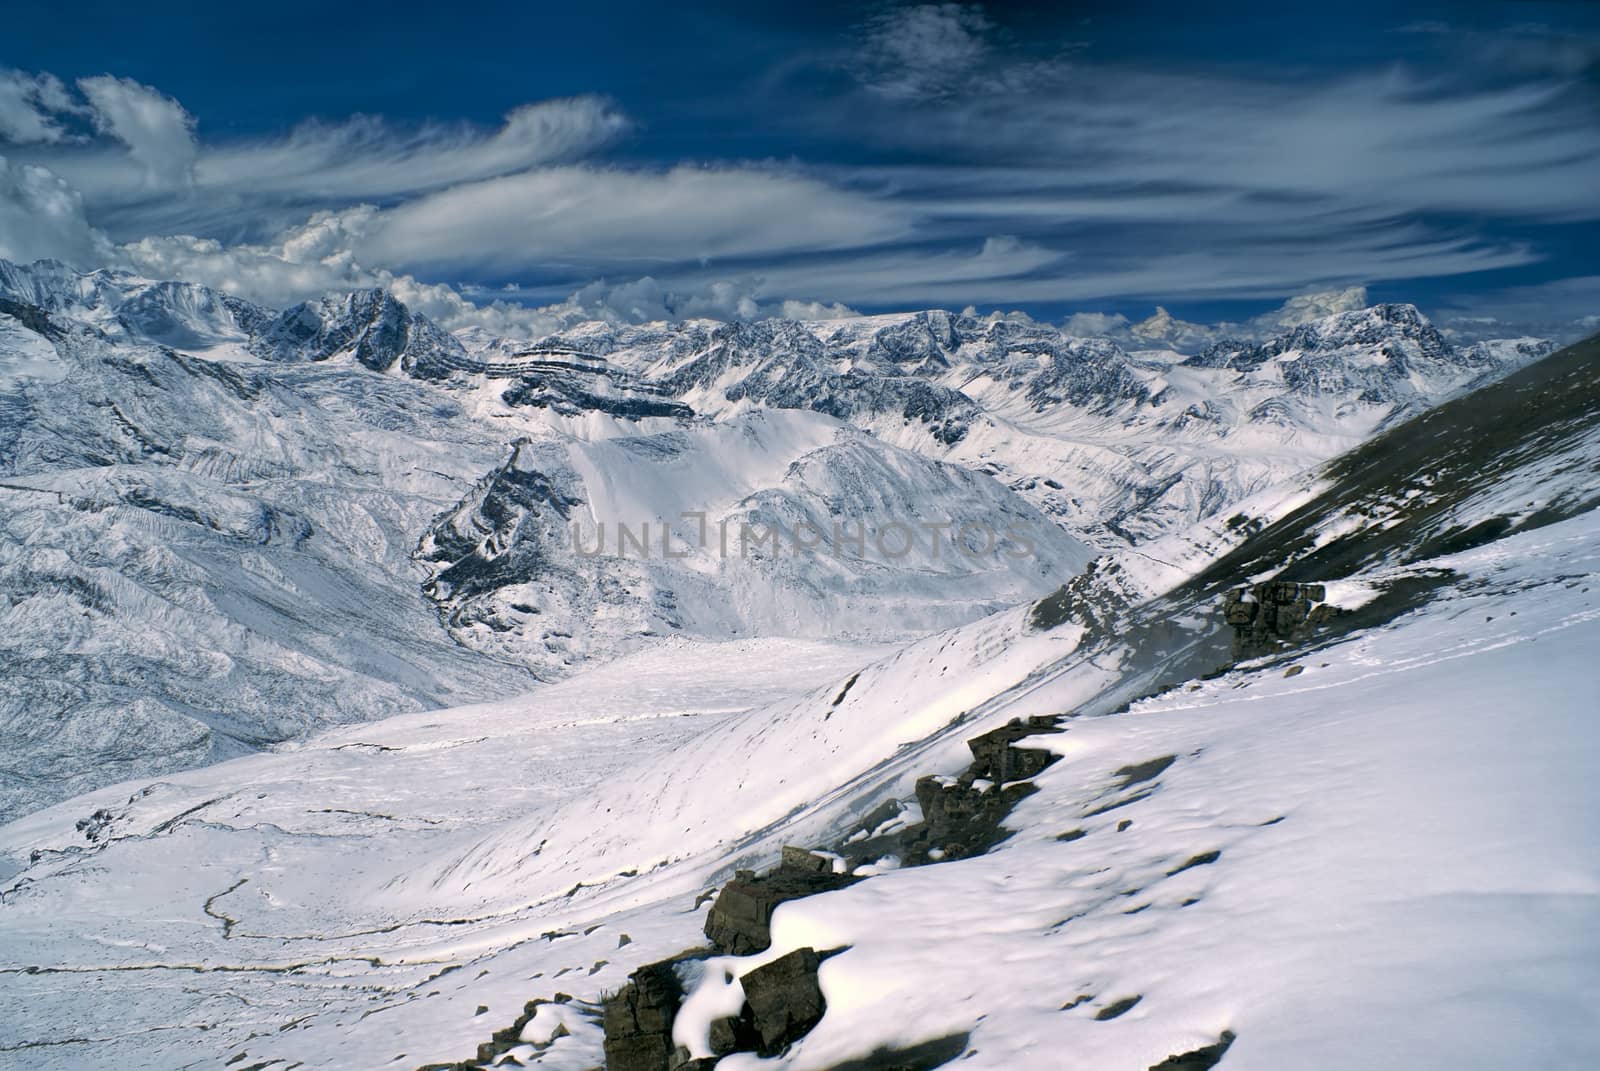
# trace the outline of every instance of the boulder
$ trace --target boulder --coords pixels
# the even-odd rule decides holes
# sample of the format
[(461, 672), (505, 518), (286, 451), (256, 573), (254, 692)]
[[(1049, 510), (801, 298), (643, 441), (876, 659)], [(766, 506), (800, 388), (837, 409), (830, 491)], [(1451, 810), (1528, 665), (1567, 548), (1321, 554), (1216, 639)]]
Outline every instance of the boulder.
[(812, 948), (800, 948), (743, 976), (741, 981), (746, 997), (748, 1014), (759, 1039), (758, 1053), (763, 1056), (777, 1055), (809, 1031), (823, 1016), (826, 1004), (818, 981), (819, 956)]
[(626, 985), (604, 1002), (603, 1021), (605, 1037), (604, 1048), (607, 1071), (668, 1071), (673, 1067), (676, 1050), (671, 1037), (672, 1023), (683, 998), (682, 987), (671, 960), (643, 966), (632, 973)]
[(831, 860), (800, 850), (809, 859), (802, 865), (780, 865), (776, 870), (762, 875), (742, 870), (723, 887), (708, 913), (704, 932), (715, 949), (723, 954), (746, 955), (763, 951), (771, 945), (770, 922), (777, 907), (784, 902), (844, 887), (859, 879), (833, 873)]
[(1000, 783), (1030, 779), (1054, 762), (1058, 756), (1046, 749), (1017, 747), (1014, 742), (1031, 736), (1062, 732), (1053, 717), (1031, 717), (1027, 719), (1013, 719), (1005, 725), (967, 741), (974, 758), (971, 770), (973, 777), (987, 779)]

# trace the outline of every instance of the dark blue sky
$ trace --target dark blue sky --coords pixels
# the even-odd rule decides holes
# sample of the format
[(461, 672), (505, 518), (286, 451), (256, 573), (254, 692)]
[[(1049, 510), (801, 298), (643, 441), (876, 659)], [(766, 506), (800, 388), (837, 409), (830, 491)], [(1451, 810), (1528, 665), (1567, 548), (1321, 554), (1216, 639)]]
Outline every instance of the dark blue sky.
[(619, 316), (767, 314), (788, 300), (873, 310), (923, 306), (1015, 308), (1054, 319), (1082, 311), (1144, 316), (1157, 301), (1189, 319), (1245, 318), (1304, 291), (1365, 285), (1375, 299), (1413, 300), (1443, 315), (1526, 318), (1546, 303), (1551, 321), (1600, 313), (1595, 249), (1600, 228), (1600, 4), (1353, 4), (1326, 15), (1284, 3), (1232, 5), (1205, 13), (1154, 3), (930, 5), (568, 4), (460, 7), (292, 2), (263, 8), (152, 4), (8, 4), (0, 70), (0, 251), (187, 273), (272, 301), (372, 277), (455, 286), (473, 299), (540, 305), (565, 299)]

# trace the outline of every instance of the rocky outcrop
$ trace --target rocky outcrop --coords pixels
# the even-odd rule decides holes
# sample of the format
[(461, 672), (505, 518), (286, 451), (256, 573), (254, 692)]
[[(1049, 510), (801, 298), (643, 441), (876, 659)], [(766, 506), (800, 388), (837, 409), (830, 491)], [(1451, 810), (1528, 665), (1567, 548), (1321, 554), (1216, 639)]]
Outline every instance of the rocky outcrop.
[(758, 1041), (757, 1054), (766, 1057), (777, 1055), (811, 1030), (822, 1017), (826, 1006), (818, 980), (819, 956), (813, 948), (802, 947), (743, 976), (741, 982), (747, 1001), (745, 1010)]
[(980, 855), (1004, 838), (1003, 821), (1017, 803), (1037, 790), (1029, 781), (1058, 758), (1046, 749), (1018, 747), (1015, 742), (1029, 736), (1061, 731), (1054, 718), (1038, 717), (1016, 720), (967, 742), (974, 758), (967, 770), (954, 778), (936, 775), (920, 778), (914, 787), (924, 822), (905, 832), (903, 860), (908, 866)]
[(45, 310), (37, 306), (0, 298), (0, 315), (10, 316), (28, 329), (44, 337), (50, 337), (60, 332), (53, 326)]
[[(543, 1006), (569, 1004), (574, 1000), (569, 994), (557, 993), (553, 999), (536, 998), (527, 1002), (519, 1015), (508, 1027), (495, 1031), (489, 1041), (479, 1044), (475, 1060), (425, 1064), (416, 1071), (474, 1071), (491, 1066), (521, 1066), (512, 1058), (502, 1062), (502, 1057), (516, 1048), (530, 1044), (522, 1039), (524, 1032)], [(535, 1051), (546, 1049), (558, 1039), (569, 1035), (566, 1026), (558, 1026), (548, 1041), (532, 1044)], [(488, 1010), (486, 1006), (480, 1006), (477, 1013), (482, 1014)]]
[(610, 377), (581, 371), (561, 370), (525, 374), (500, 397), (508, 406), (546, 409), (562, 415), (575, 417), (594, 412), (631, 420), (651, 418), (691, 419), (695, 414), (688, 405), (667, 397), (645, 384), (624, 385)]
[[(741, 869), (719, 892), (706, 918), (705, 933), (715, 953), (747, 956), (770, 948), (772, 916), (781, 903), (845, 887), (862, 879), (847, 872), (851, 867), (897, 853), (908, 866), (978, 855), (1003, 838), (1002, 822), (1016, 802), (1037, 790), (1029, 782), (1058, 758), (1048, 749), (1019, 746), (1028, 737), (1062, 731), (1055, 717), (1016, 719), (967, 741), (973, 760), (957, 778), (930, 776), (916, 782), (923, 821), (893, 828), (902, 810), (896, 801), (875, 810), (835, 853), (784, 845), (778, 866), (763, 874)], [(746, 1002), (739, 1016), (710, 1023), (711, 1058), (691, 1059), (686, 1050), (672, 1046), (672, 1022), (684, 997), (674, 959), (638, 969), (623, 989), (605, 1002), (607, 1071), (699, 1071), (731, 1052), (754, 1052), (764, 1057), (778, 1055), (813, 1028), (827, 1007), (817, 973), (823, 954), (810, 947), (795, 950), (740, 977)], [(937, 1052), (907, 1053), (903, 1063), (884, 1063), (885, 1068), (929, 1069), (955, 1057), (940, 1048)]]
[(631, 974), (627, 983), (619, 992), (605, 1001), (603, 1019), (605, 1035), (604, 1049), (607, 1071), (664, 1071), (681, 1066), (682, 1061), (675, 1061), (676, 1050), (671, 1037), (672, 1024), (683, 998), (683, 988), (674, 968), (676, 959), (643, 966)]
[(1223, 608), (1226, 623), (1234, 629), (1233, 652), (1236, 659), (1247, 659), (1268, 655), (1308, 639), (1337, 612), (1327, 604), (1325, 586), (1318, 584), (1305, 584), (1282, 581), (1268, 581), (1251, 587), (1234, 589), (1226, 595)]
[(721, 890), (706, 919), (705, 932), (714, 949), (725, 954), (746, 955), (764, 951), (771, 943), (770, 922), (777, 907), (784, 902), (844, 887), (860, 879), (834, 873), (831, 860), (804, 850), (786, 846), (780, 866), (764, 875), (743, 869)]
[(1053, 717), (1031, 717), (1025, 720), (1015, 719), (998, 728), (967, 741), (974, 758), (969, 771), (975, 776), (988, 779), (1001, 784), (1033, 778), (1056, 760), (1057, 756), (1047, 749), (1019, 747), (1016, 742), (1037, 735), (1062, 732)]

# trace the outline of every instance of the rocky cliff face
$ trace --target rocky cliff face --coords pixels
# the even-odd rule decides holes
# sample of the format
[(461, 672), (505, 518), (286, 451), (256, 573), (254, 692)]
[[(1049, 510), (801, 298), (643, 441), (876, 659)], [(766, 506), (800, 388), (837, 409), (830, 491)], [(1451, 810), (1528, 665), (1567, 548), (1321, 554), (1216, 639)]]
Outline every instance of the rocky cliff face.
[(249, 346), (253, 353), (273, 361), (323, 361), (342, 353), (349, 353), (356, 362), (373, 371), (385, 372), (395, 368), (423, 379), (439, 378), (448, 373), (451, 361), (466, 357), (461, 342), (426, 318), (410, 312), (407, 307), (383, 290), (371, 289), (293, 306), (270, 321), (253, 326)]

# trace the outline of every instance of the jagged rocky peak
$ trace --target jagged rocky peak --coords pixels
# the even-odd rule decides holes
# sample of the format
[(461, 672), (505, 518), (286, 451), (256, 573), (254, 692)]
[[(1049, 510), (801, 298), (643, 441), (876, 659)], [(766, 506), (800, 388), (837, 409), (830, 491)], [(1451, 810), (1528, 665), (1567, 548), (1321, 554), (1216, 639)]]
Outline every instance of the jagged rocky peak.
[(404, 304), (384, 290), (373, 288), (299, 304), (286, 310), (261, 330), (251, 342), (251, 350), (264, 358), (285, 361), (323, 361), (347, 352), (364, 367), (382, 372), (399, 365), (401, 370), (431, 379), (442, 375), (466, 354), (461, 342), (425, 317), (411, 312)]
[(814, 322), (780, 319), (728, 324), (685, 324), (681, 330), (653, 324), (654, 332), (610, 335), (621, 358), (647, 371), (668, 391), (685, 395), (699, 392), (695, 407), (716, 410), (721, 402), (753, 402), (771, 407), (809, 409), (847, 420), (886, 426), (883, 421), (921, 427), (943, 448), (959, 444), (986, 407), (961, 386), (975, 377), (999, 384), (1039, 412), (1065, 403), (1100, 413), (1146, 400), (1149, 392), (1120, 347), (1110, 340), (1073, 338), (1046, 324), (930, 311)]
[(866, 357), (912, 371), (936, 374), (951, 367), (951, 355), (960, 345), (962, 340), (956, 329), (956, 318), (940, 310), (919, 313), (900, 322), (883, 327), (873, 332), (866, 348)]
[[(40, 260), (27, 265), (0, 260), (0, 294), (19, 302), (51, 310), (56, 310), (85, 304), (85, 298), (93, 293), (94, 287), (84, 283), (91, 278), (58, 261)], [(94, 273), (98, 276), (108, 273)]]
[(1446, 357), (1452, 352), (1448, 341), (1415, 306), (1408, 304), (1381, 304), (1362, 309), (1346, 311), (1308, 321), (1260, 342), (1234, 338), (1220, 340), (1184, 362), (1192, 366), (1233, 368), (1242, 371), (1254, 370), (1272, 359), (1290, 354), (1318, 353), (1358, 346), (1394, 346), (1436, 358)]
[(1306, 322), (1259, 343), (1233, 339), (1219, 341), (1184, 363), (1192, 367), (1223, 368), (1256, 375), (1272, 373), (1294, 392), (1309, 395), (1348, 393), (1367, 403), (1387, 403), (1411, 400), (1415, 395), (1436, 393), (1513, 362), (1492, 347), (1476, 346), (1457, 348), (1412, 304), (1382, 304), (1338, 313)]
[(19, 304), (83, 319), (114, 336), (128, 336), (178, 348), (202, 348), (246, 337), (252, 325), (271, 315), (264, 309), (205, 285), (183, 281), (150, 281), (126, 272), (107, 269), (82, 273), (58, 261), (42, 260), (24, 266), (0, 260), (0, 297)]
[(803, 324), (793, 320), (768, 320), (725, 323), (713, 330), (701, 346), (680, 363), (671, 360), (676, 354), (665, 354), (670, 362), (664, 382), (671, 389), (681, 391), (711, 385), (745, 370), (746, 393), (764, 394), (767, 388), (788, 377), (818, 379), (828, 374), (823, 365), (826, 356), (822, 341)]

